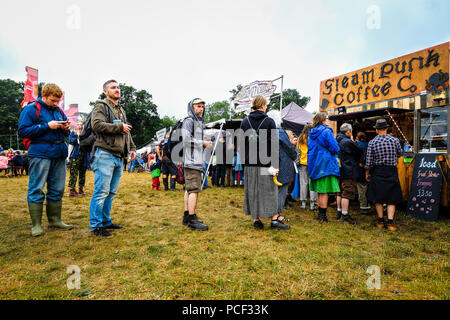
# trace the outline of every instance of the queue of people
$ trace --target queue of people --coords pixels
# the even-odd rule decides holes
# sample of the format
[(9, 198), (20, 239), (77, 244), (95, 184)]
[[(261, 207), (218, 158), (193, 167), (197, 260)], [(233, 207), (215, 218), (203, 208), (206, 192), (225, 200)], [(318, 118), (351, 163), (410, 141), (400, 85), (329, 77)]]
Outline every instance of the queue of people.
[[(224, 173), (233, 172), (227, 180), (231, 184), (242, 186), (245, 171), (244, 196), (244, 213), (252, 217), (254, 229), (265, 229), (262, 219), (270, 218), (270, 229), (290, 230), (289, 219), (282, 214), (296, 177), (300, 180), (300, 193), (301, 209), (305, 209), (309, 194), (310, 210), (315, 210), (317, 201), (319, 222), (327, 222), (328, 195), (336, 194), (338, 210), (337, 219), (353, 224), (355, 220), (349, 214), (349, 203), (358, 195), (361, 209), (367, 210), (367, 201), (374, 203), (378, 214), (378, 226), (397, 230), (393, 222), (396, 204), (401, 201), (401, 191), (395, 166), (401, 151), (399, 141), (387, 134), (387, 124), (384, 119), (378, 120), (375, 127), (378, 136), (367, 144), (365, 135), (358, 133), (355, 143), (351, 124), (342, 124), (338, 137), (334, 137), (327, 114), (323, 111), (316, 114), (311, 125), (305, 126), (300, 136), (282, 128), (280, 113), (267, 114), (267, 99), (257, 95), (253, 100), (251, 113), (242, 121), (240, 129), (244, 132), (242, 143), (231, 147), (221, 140), (222, 159), (213, 165), (217, 171), (213, 185), (224, 186)], [(27, 199), (32, 225), (32, 236), (41, 236), (44, 232), (41, 225), (44, 201), (50, 228), (69, 230), (74, 227), (63, 222), (61, 218), (66, 171), (66, 157), (70, 157), (69, 197), (86, 195), (84, 190), (86, 168), (91, 167), (94, 173), (94, 188), (90, 203), (90, 230), (95, 236), (112, 237), (111, 230), (119, 230), (124, 227), (113, 223), (110, 214), (114, 198), (117, 193), (126, 160), (137, 160), (136, 149), (131, 136), (132, 125), (128, 123), (125, 111), (119, 104), (120, 90), (117, 80), (109, 80), (102, 86), (106, 99), (96, 101), (88, 124), (95, 136), (91, 152), (83, 152), (80, 147), (80, 136), (84, 123), (78, 123), (74, 131), (69, 132), (69, 120), (58, 107), (63, 92), (56, 84), (46, 84), (42, 91), (42, 97), (24, 108), (19, 119), (19, 135), (31, 141), (28, 153), (30, 174)], [(142, 165), (151, 172), (153, 190), (159, 190), (161, 173), (165, 190), (176, 190), (176, 182), (181, 179), (184, 183), (184, 210), (182, 223), (194, 230), (206, 231), (210, 227), (197, 217), (197, 207), (200, 192), (204, 189), (204, 176), (206, 169), (204, 155), (205, 149), (212, 148), (212, 141), (205, 140), (203, 129), (204, 100), (197, 98), (188, 103), (188, 115), (181, 124), (182, 158), (177, 161), (170, 156), (171, 148), (168, 143), (169, 133), (154, 153), (141, 155)], [(388, 220), (386, 225), (383, 216), (383, 204), (387, 205)], [(231, 151), (233, 159), (229, 166), (224, 160)], [(36, 104), (40, 104), (40, 117), (36, 116)], [(65, 140), (67, 136), (71, 147), (70, 155)], [(4, 165), (3, 157), (5, 152), (0, 158), (0, 166)], [(78, 179), (78, 192), (75, 186)], [(44, 194), (45, 183), (48, 188)]]
[[(248, 157), (250, 149), (246, 143), (244, 168), (246, 173), (244, 212), (252, 216), (255, 229), (264, 229), (261, 218), (271, 218), (271, 228), (287, 230), (291, 227), (285, 223), (289, 220), (281, 215), (282, 209), (288, 203), (287, 185), (292, 182), (297, 172), (299, 177), (301, 209), (305, 210), (309, 192), (310, 210), (315, 210), (316, 200), (318, 207), (317, 221), (328, 223), (327, 211), (329, 195), (335, 196), (337, 208), (336, 220), (354, 225), (357, 221), (350, 214), (350, 202), (358, 197), (361, 214), (369, 215), (370, 203), (374, 203), (378, 217), (377, 227), (394, 231), (398, 228), (394, 223), (395, 206), (403, 200), (396, 167), (398, 159), (401, 155), (401, 147), (398, 139), (387, 134), (388, 125), (385, 119), (378, 119), (374, 128), (378, 136), (369, 142), (364, 132), (358, 132), (355, 137), (351, 124), (345, 123), (340, 126), (338, 136), (334, 136), (327, 113), (321, 112), (315, 114), (312, 125), (306, 125), (298, 138), (291, 132), (283, 130), (279, 125), (276, 112), (265, 113), (268, 104), (263, 97), (258, 96), (253, 100), (252, 111), (242, 122), (241, 129), (255, 131), (259, 139), (259, 147), (270, 151), (274, 140), (269, 133), (260, 136), (258, 132), (262, 129), (273, 132), (273, 128), (278, 128), (279, 162), (276, 172), (278, 183), (278, 193), (267, 172), (270, 164), (262, 164), (259, 158), (251, 164)], [(387, 208), (387, 222), (383, 218), (385, 204)], [(297, 144), (297, 154), (293, 147)], [(274, 204), (279, 204), (276, 209)]]

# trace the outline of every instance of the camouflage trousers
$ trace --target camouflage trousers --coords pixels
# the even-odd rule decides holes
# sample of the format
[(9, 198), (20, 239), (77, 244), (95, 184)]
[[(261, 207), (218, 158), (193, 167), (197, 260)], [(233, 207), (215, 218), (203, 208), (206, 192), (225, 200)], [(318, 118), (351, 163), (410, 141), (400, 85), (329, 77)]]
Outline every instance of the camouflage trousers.
[(69, 185), (68, 183), (69, 188), (75, 188), (78, 177), (78, 184), (81, 188), (85, 186), (85, 181), (86, 169), (83, 164), (84, 154), (80, 152), (80, 157), (77, 159), (73, 159), (75, 158), (70, 159), (70, 170)]

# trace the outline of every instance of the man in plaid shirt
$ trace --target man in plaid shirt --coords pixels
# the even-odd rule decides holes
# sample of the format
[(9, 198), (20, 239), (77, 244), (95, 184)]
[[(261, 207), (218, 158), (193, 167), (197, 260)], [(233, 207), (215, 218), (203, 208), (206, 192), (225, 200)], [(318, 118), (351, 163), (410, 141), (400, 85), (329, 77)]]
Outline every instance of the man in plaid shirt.
[(365, 168), (368, 170), (374, 166), (397, 166), (398, 159), (401, 155), (402, 151), (400, 143), (398, 139), (389, 135), (386, 133), (380, 134), (372, 140), (369, 143), (367, 151)]
[[(366, 171), (366, 179), (369, 183), (367, 195), (368, 200), (375, 203), (378, 219), (377, 226), (380, 228), (387, 227), (387, 229), (393, 231), (397, 230), (397, 226), (395, 226), (393, 222), (396, 206), (399, 202), (403, 201), (401, 189), (398, 177), (397, 166), (397, 161), (402, 153), (401, 145), (398, 139), (387, 134), (387, 129), (389, 126), (385, 119), (378, 119), (374, 128), (375, 128), (378, 135), (374, 139), (370, 141), (367, 150), (365, 167)], [(383, 215), (383, 204), (387, 204), (388, 225), (386, 226)]]

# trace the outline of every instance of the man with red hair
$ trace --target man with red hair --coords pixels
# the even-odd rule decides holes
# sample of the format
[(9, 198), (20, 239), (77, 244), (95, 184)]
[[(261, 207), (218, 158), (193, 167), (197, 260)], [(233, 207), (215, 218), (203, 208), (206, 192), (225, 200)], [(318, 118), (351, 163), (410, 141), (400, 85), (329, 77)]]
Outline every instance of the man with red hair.
[[(66, 173), (66, 159), (68, 155), (68, 148), (65, 139), (69, 132), (69, 121), (58, 105), (63, 94), (62, 90), (55, 84), (46, 84), (42, 90), (42, 98), (32, 102), (25, 107), (20, 114), (18, 132), (19, 136), (30, 140), (28, 153), (29, 161), (29, 180), (27, 200), (32, 223), (32, 236), (41, 236), (44, 232), (41, 225), (44, 199), (46, 201), (46, 211), (50, 227), (69, 230), (74, 227), (61, 222), (62, 198), (64, 193)], [(47, 194), (43, 192), (45, 183), (47, 186)]]

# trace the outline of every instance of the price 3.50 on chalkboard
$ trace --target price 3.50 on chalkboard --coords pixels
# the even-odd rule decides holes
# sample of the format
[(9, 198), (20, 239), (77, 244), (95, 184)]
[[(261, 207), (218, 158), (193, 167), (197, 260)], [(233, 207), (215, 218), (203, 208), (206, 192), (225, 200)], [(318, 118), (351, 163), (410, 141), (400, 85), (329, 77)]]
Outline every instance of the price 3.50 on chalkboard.
[(407, 207), (407, 212), (417, 218), (422, 220), (431, 221), (436, 221), (438, 217), (439, 211), (440, 195), (442, 180), (441, 171), (435, 154), (419, 154), (415, 156), (415, 161), (411, 185), (410, 194)]

